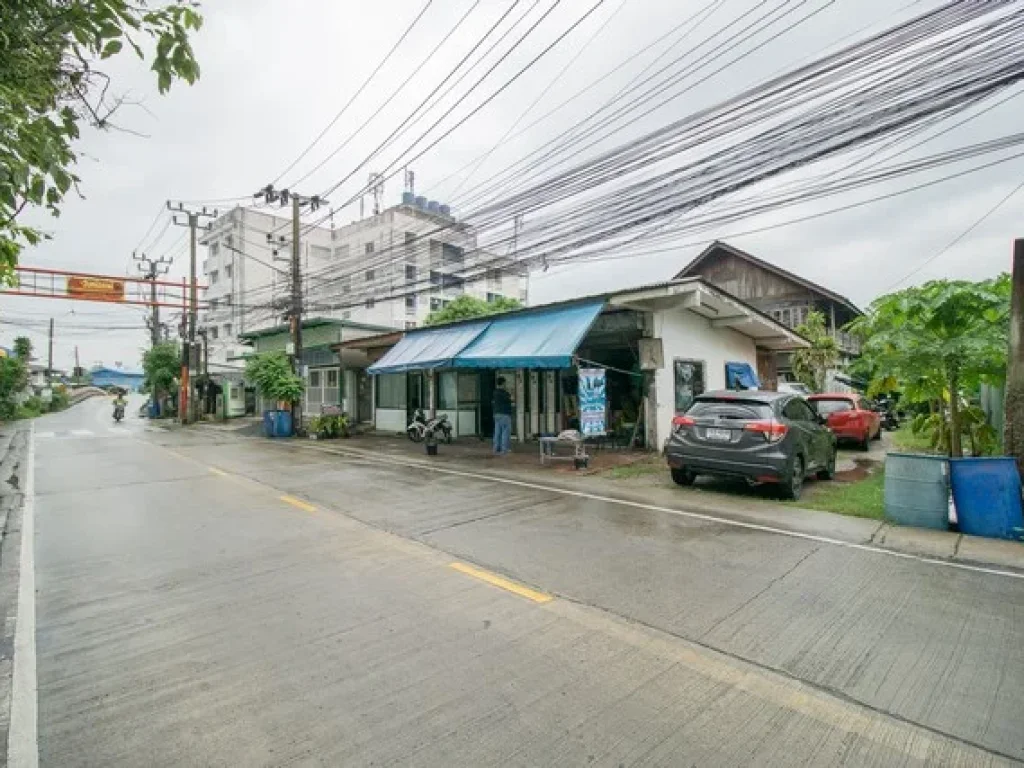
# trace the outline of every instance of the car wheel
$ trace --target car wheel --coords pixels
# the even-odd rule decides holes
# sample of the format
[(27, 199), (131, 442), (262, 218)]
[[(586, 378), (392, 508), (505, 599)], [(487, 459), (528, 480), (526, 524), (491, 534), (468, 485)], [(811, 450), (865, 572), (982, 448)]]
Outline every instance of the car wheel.
[(683, 486), (690, 486), (694, 483), (696, 476), (692, 471), (684, 468), (671, 468), (671, 477), (676, 484)]
[(798, 500), (801, 494), (803, 485), (805, 468), (804, 460), (800, 455), (794, 458), (789, 478), (788, 478), (781, 483), (780, 488), (783, 498), (790, 500)]
[(836, 467), (837, 449), (833, 446), (830, 451), (824, 468), (818, 471), (817, 476), (819, 480), (831, 480), (834, 478)]
[(876, 441), (881, 440), (882, 436), (882, 430), (883, 432), (881, 425), (879, 425), (879, 427), (875, 434), (873, 438)]
[(867, 452), (870, 448), (870, 428), (865, 434), (862, 440), (858, 444), (858, 448), (863, 452)]

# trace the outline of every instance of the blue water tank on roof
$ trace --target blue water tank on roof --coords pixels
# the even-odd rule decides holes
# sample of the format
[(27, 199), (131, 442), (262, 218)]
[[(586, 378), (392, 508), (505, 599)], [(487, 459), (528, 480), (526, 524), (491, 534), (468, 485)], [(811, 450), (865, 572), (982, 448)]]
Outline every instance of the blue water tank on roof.
[(451, 217), (451, 206), (444, 204), (439, 205), (439, 211), (441, 215)]
[(432, 200), (427, 203), (427, 210), (432, 213), (439, 214), (440, 212), (440, 202)]
[(415, 197), (414, 193), (406, 191), (402, 193), (402, 204), (404, 205), (411, 206), (415, 205)]
[(423, 196), (419, 196), (415, 197), (415, 206), (419, 208), (425, 210), (427, 206), (427, 198)]

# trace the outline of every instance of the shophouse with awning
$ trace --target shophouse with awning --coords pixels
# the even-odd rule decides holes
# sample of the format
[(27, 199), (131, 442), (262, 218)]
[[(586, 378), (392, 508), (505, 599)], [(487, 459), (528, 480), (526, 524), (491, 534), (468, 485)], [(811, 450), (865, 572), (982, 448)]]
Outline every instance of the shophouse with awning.
[[(672, 417), (687, 408), (697, 394), (712, 389), (759, 387), (768, 371), (758, 371), (758, 365), (776, 352), (809, 346), (807, 341), (782, 323), (698, 278), (688, 278), (409, 331), (388, 336), (389, 347), (371, 337), (348, 342), (364, 346), (377, 344), (379, 359), (366, 369), (372, 380), (373, 422), (377, 431), (402, 432), (416, 409), (449, 415), (458, 436), (488, 436), (492, 429), (491, 396), (499, 378), (504, 379), (515, 403), (513, 433), (520, 441), (578, 426), (577, 380), (580, 369), (604, 368), (607, 376), (607, 425), (609, 432), (635, 430), (647, 447), (659, 447), (669, 433)], [(344, 341), (336, 346), (340, 353), (347, 347)]]

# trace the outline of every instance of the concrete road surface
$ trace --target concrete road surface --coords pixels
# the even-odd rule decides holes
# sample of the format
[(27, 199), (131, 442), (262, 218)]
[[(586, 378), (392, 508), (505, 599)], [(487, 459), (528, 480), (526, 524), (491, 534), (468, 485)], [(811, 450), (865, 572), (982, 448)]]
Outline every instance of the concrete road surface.
[(132, 417), (114, 428), (106, 403), (92, 401), (35, 424), (34, 551), (38, 701), (37, 734), (11, 734), (32, 740), (42, 766), (683, 765), (1003, 765), (1024, 759), (1024, 581), (1015, 575), (944, 565), (518, 484), (419, 469), (342, 453), (344, 447), (234, 439), (203, 429), (162, 431)]

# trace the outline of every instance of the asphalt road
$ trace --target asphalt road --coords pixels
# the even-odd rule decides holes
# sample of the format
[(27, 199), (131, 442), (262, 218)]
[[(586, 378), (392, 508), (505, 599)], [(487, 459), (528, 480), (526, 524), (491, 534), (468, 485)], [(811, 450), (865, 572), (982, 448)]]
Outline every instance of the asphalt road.
[(39, 762), (43, 766), (477, 765), (1002, 765), (1024, 759), (1024, 580), (631, 507), (542, 488), (425, 470), (333, 452), (334, 447), (231, 438), (206, 429), (160, 431), (133, 417), (113, 427), (107, 403), (91, 401), (35, 423), (34, 502)]

